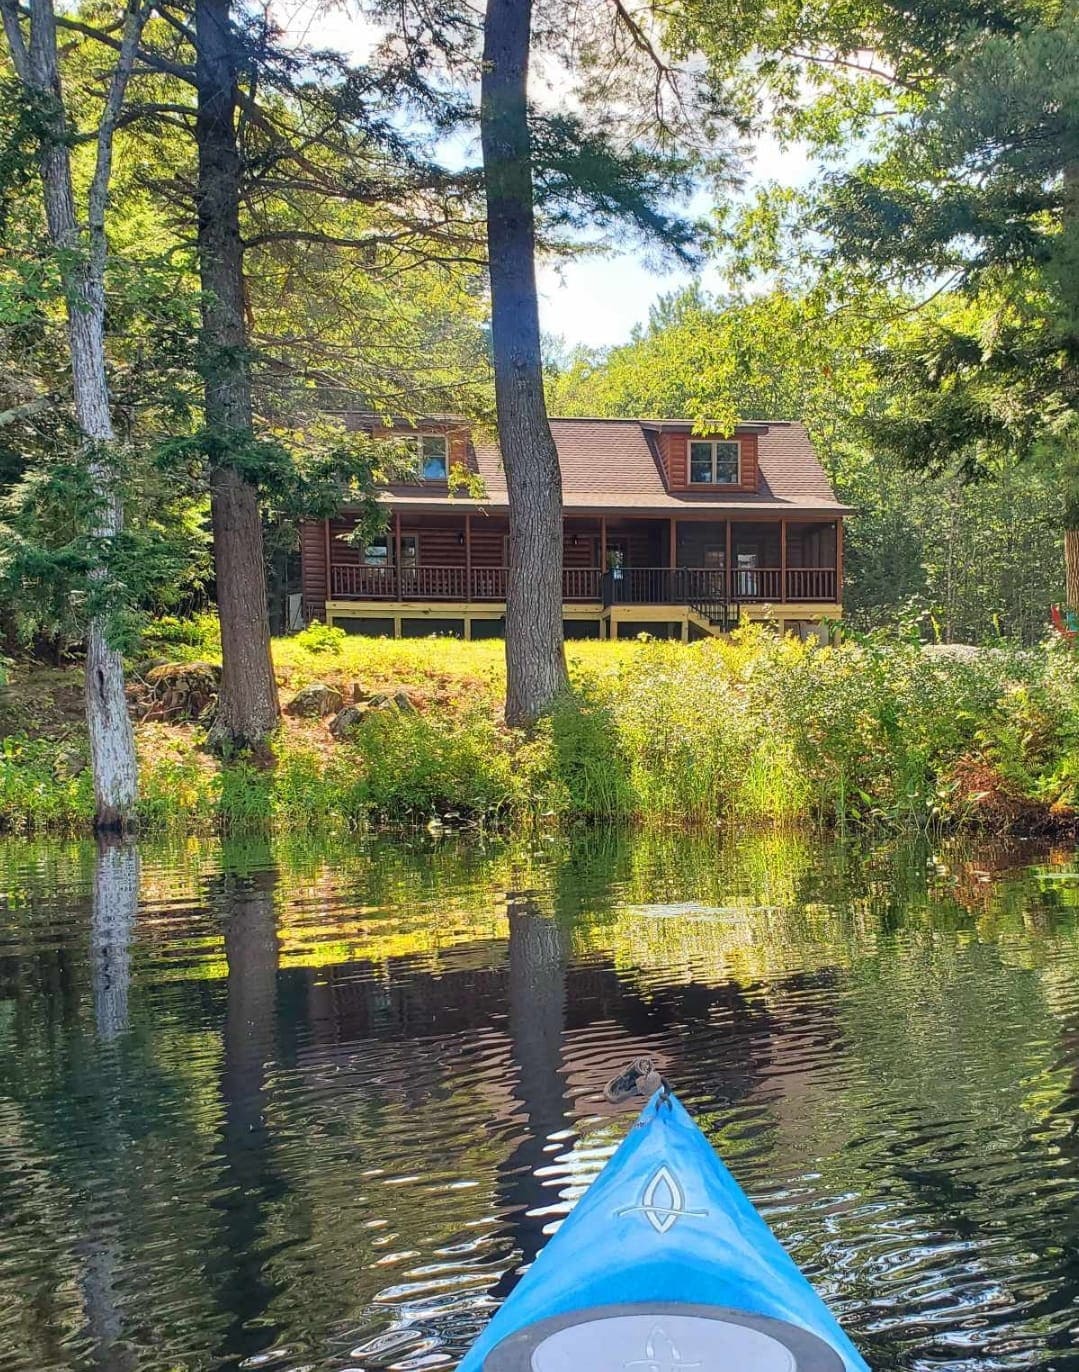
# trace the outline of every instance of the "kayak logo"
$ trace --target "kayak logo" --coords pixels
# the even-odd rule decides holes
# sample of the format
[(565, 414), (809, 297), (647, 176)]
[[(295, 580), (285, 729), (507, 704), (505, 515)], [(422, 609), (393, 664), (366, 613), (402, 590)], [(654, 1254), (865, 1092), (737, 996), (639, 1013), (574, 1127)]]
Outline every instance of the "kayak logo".
[(665, 1235), (681, 1217), (706, 1217), (707, 1210), (691, 1210), (686, 1207), (686, 1197), (678, 1180), (665, 1164), (658, 1168), (645, 1187), (640, 1201), (637, 1205), (623, 1208), (617, 1212), (619, 1216), (632, 1213), (642, 1213), (659, 1235)]
[(691, 1369), (700, 1369), (703, 1365), (698, 1362), (688, 1362), (683, 1359), (673, 1339), (669, 1337), (662, 1327), (657, 1324), (651, 1331), (647, 1339), (644, 1358), (624, 1363), (623, 1368), (627, 1372), (634, 1368), (639, 1372), (687, 1372)]

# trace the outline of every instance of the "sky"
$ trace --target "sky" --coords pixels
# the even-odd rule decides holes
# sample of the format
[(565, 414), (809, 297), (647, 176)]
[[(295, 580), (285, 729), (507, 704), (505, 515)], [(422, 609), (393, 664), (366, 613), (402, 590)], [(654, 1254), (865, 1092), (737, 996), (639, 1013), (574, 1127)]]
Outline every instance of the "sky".
[[(562, 340), (566, 347), (606, 347), (627, 341), (635, 325), (646, 323), (653, 302), (692, 282), (695, 274), (672, 267), (663, 268), (646, 262), (640, 248), (629, 251), (582, 257), (566, 261), (540, 260), (538, 268), (541, 326), (545, 335)], [(358, 63), (369, 58), (379, 34), (368, 21), (358, 18), (347, 0), (342, 8), (328, 9), (318, 0), (278, 0), (277, 17), (284, 31), (301, 44), (343, 51)], [(751, 194), (754, 186), (772, 180), (788, 185), (804, 184), (814, 169), (803, 150), (782, 148), (771, 139), (760, 139), (751, 150), (743, 195)], [(705, 287), (715, 289), (720, 283), (707, 268), (699, 275)], [(691, 207), (693, 213), (703, 215), (710, 206), (702, 195)]]
[[(596, 257), (574, 259), (565, 263), (541, 262), (538, 272), (542, 329), (547, 334), (562, 338), (568, 346), (604, 347), (626, 341), (635, 326), (646, 322), (652, 303), (699, 278), (707, 289), (717, 289), (720, 284), (715, 270), (696, 273), (670, 268), (662, 271), (646, 264), (639, 250)], [(813, 167), (802, 152), (782, 149), (771, 140), (759, 140), (752, 150), (743, 195), (750, 194), (754, 185), (773, 180), (790, 186), (805, 183)], [(701, 196), (692, 208), (695, 213), (705, 214), (710, 201)]]

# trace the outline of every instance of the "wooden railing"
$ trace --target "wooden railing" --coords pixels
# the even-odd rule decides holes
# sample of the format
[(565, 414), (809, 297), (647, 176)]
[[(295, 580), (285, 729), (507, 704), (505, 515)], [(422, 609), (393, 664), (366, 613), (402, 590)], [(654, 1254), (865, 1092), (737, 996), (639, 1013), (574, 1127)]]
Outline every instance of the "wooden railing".
[(729, 576), (721, 569), (665, 568), (624, 568), (608, 573), (604, 578), (604, 604), (691, 604), (695, 602), (764, 603), (817, 602), (834, 603), (837, 599), (838, 577), (835, 568), (799, 568), (786, 570), (786, 596), (783, 569), (763, 568), (732, 568)]
[[(791, 568), (786, 570), (786, 596), (783, 592), (784, 572), (776, 568), (733, 568), (728, 575), (723, 569), (699, 568), (624, 568), (603, 573), (597, 568), (563, 568), (563, 600), (589, 603), (656, 605), (687, 605), (695, 603), (781, 603), (804, 602), (835, 603), (839, 583), (835, 568)], [(404, 568), (337, 565), (332, 568), (332, 599), (481, 602), (503, 602), (506, 597), (507, 568), (499, 567), (427, 566)]]
[(807, 601), (831, 603), (837, 600), (837, 570), (829, 568), (792, 568), (787, 571), (787, 598), (788, 602)]
[[(412, 568), (374, 567), (357, 565), (335, 565), (332, 570), (332, 598), (416, 601), (437, 600), (464, 602), (485, 601), (502, 602), (506, 597), (507, 568), (503, 567), (474, 567), (470, 571), (462, 566), (424, 566)], [(598, 568), (565, 568), (563, 572), (563, 600), (594, 602), (599, 600), (601, 574)]]
[(504, 601), (506, 597), (507, 569), (503, 567), (472, 568), (472, 599), (477, 600)]
[(563, 568), (563, 600), (597, 602), (600, 598), (600, 587), (601, 573), (599, 568), (568, 568)]
[(687, 604), (697, 601), (726, 601), (728, 597), (725, 574), (721, 569), (687, 568), (643, 568), (625, 567), (610, 571), (603, 577), (603, 600), (605, 605), (620, 604)]
[(782, 601), (782, 570), (778, 568), (731, 568), (731, 598), (737, 602), (760, 602), (777, 603)]

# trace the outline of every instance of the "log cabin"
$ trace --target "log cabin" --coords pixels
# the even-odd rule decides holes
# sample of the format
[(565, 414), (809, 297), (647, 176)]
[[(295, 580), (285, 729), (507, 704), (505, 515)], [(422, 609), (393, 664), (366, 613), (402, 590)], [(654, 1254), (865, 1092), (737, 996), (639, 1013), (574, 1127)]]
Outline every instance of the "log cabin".
[[(564, 483), (563, 600), (566, 638), (619, 638), (641, 634), (686, 640), (726, 633), (744, 619), (766, 620), (803, 638), (820, 635), (842, 614), (844, 506), (837, 500), (801, 422), (742, 422), (731, 435), (699, 435), (686, 420), (570, 419), (551, 420)], [(348, 415), (348, 428), (408, 439), (415, 448), (415, 478), (380, 490), (387, 517), (384, 534), (357, 544), (355, 515), (345, 508), (336, 519), (304, 522), (301, 531), (303, 617), (368, 635), (498, 637), (503, 633), (508, 557), (507, 491), (496, 440), (465, 421), (446, 417), (386, 427), (371, 416)]]

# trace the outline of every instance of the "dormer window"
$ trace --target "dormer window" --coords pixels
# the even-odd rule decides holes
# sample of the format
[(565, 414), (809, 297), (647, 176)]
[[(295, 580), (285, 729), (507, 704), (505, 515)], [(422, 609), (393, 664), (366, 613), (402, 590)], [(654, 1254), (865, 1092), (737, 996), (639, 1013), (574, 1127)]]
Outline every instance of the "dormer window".
[(689, 480), (691, 485), (741, 485), (741, 444), (736, 440), (691, 440), (689, 446)]
[(448, 441), (444, 435), (421, 435), (418, 440), (418, 462), (420, 479), (426, 481), (444, 482), (448, 480)]

